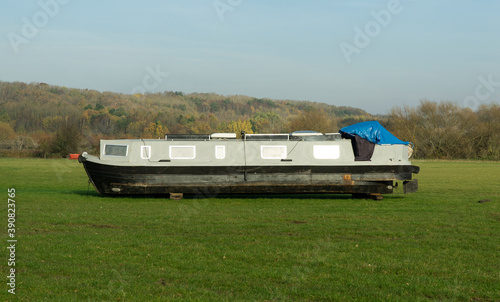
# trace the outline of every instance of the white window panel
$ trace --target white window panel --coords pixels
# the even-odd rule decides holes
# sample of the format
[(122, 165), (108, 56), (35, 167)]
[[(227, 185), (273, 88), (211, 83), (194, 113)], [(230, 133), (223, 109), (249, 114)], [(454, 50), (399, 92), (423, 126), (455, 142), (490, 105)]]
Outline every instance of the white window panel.
[(225, 157), (225, 146), (215, 146), (215, 155), (216, 159), (224, 159)]
[(338, 159), (340, 156), (340, 149), (339, 145), (314, 145), (313, 148), (313, 155), (315, 159)]
[(195, 146), (169, 146), (169, 155), (171, 159), (194, 159), (196, 156), (196, 150)]
[(261, 155), (262, 159), (285, 159), (287, 155), (287, 147), (285, 146), (277, 146), (269, 145), (267, 146), (261, 146)]
[(151, 157), (151, 146), (141, 146), (141, 158), (144, 159), (150, 159)]

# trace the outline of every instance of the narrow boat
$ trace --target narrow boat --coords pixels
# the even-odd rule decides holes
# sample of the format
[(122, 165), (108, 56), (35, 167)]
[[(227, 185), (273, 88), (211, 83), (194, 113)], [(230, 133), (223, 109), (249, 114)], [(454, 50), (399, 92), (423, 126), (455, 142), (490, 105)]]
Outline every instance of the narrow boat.
[(381, 194), (392, 194), (395, 187), (402, 183), (404, 193), (416, 192), (419, 182), (411, 176), (419, 172), (419, 167), (411, 165), (410, 159), (412, 150), (411, 143), (399, 140), (377, 122), (364, 122), (340, 129), (339, 133), (321, 133), (310, 131), (299, 131), (287, 134), (242, 134), (238, 140), (236, 133), (190, 134), (192, 135), (168, 134), (163, 139), (136, 139), (100, 140), (100, 157), (82, 153), (79, 157), (91, 182), (99, 193), (104, 195), (167, 194), (177, 197), (187, 194), (210, 196), (220, 194), (237, 194), (256, 193), (260, 194), (281, 193), (291, 194), (300, 193), (339, 193), (366, 196), (381, 199)]

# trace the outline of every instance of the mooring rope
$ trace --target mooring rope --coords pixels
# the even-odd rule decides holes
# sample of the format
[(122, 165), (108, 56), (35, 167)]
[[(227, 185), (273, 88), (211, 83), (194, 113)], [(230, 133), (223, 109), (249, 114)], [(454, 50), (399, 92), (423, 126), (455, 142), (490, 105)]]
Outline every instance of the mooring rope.
[(91, 181), (89, 177), (88, 181), (88, 185), (87, 192), (86, 196), (88, 196), (89, 192), (89, 189)]

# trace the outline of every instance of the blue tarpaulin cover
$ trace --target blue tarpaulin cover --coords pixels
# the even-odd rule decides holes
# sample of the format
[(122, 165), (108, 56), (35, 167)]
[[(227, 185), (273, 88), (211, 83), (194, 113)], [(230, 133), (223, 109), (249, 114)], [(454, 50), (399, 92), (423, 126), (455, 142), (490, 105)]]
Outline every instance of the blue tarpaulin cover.
[(342, 128), (339, 133), (344, 133), (352, 135), (357, 135), (373, 143), (381, 145), (384, 144), (400, 144), (409, 145), (409, 142), (405, 142), (401, 140), (396, 137), (382, 126), (378, 121), (366, 121)]

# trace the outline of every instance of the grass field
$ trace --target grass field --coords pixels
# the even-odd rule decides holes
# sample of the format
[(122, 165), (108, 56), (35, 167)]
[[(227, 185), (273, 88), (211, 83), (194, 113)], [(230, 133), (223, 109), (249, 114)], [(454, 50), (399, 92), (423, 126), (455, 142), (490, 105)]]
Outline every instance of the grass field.
[[(310, 196), (278, 196), (189, 198), (178, 201), (158, 197), (112, 198), (98, 196), (92, 187), (87, 192), (87, 178), (82, 166), (71, 160), (0, 159), (0, 182), (2, 187), (3, 245), (8, 246), (7, 220), (8, 188), (16, 189), (16, 295), (9, 294), (5, 277), (0, 294), (0, 301), (148, 301), (181, 300), (204, 301), (351, 301), (425, 301), (432, 300), (455, 301), (500, 301), (500, 162), (443, 162), (437, 161), (413, 162), (421, 167), (419, 178), (419, 192), (407, 195), (400, 194), (386, 195), (382, 201), (356, 200), (344, 195)], [(3, 276), (9, 276), (9, 251), (4, 248), (0, 258)], [(489, 202), (477, 203), (486, 198)]]

